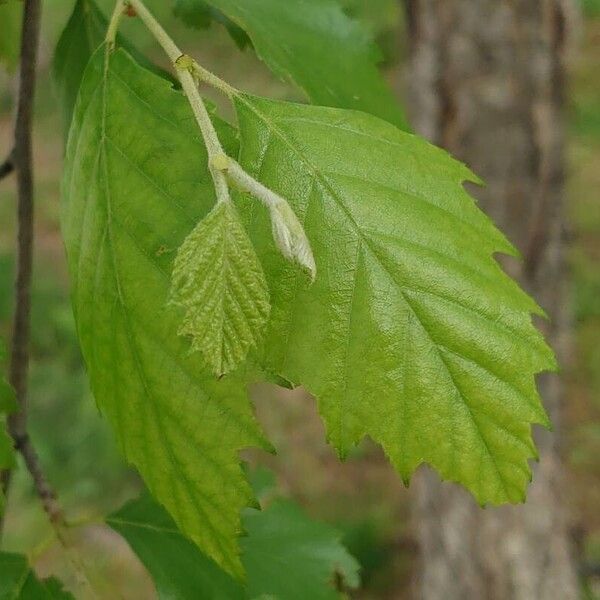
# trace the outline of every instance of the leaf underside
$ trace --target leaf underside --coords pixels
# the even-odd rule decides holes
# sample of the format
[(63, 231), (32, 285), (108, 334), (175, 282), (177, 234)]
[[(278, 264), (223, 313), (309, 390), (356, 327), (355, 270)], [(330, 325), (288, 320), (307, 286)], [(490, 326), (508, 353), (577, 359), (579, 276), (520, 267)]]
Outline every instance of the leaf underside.
[[(208, 555), (230, 573), (241, 576), (237, 537), (240, 532), (240, 509), (255, 502), (239, 463), (237, 451), (252, 446), (270, 449), (254, 417), (243, 380), (229, 376), (217, 382), (198, 355), (190, 354), (188, 341), (177, 334), (181, 319), (176, 308), (167, 306), (171, 270), (176, 251), (198, 221), (208, 213), (215, 200), (205, 150), (187, 100), (166, 81), (139, 67), (123, 49), (106, 55), (104, 46), (95, 53), (85, 73), (68, 142), (63, 190), (62, 225), (71, 276), (73, 305), (79, 337), (97, 404), (112, 424), (126, 458), (137, 467), (152, 494), (167, 508), (180, 528)], [(236, 143), (231, 129), (219, 120), (214, 123), (228, 152), (235, 152)]]
[(130, 502), (106, 519), (108, 525), (124, 537), (152, 575), (160, 599), (175, 598), (179, 600), (257, 600), (266, 596), (284, 600), (335, 600), (340, 597), (333, 587), (334, 574), (338, 573), (351, 588), (358, 585), (358, 564), (340, 542), (338, 532), (326, 525), (309, 519), (290, 501), (278, 500), (263, 510), (247, 509), (242, 517), (246, 534), (241, 540), (243, 550), (242, 559), (247, 575), (246, 585), (242, 585), (220, 569), (179, 532), (169, 515), (147, 494), (140, 498)]
[(202, 352), (213, 372), (219, 376), (231, 371), (244, 361), (250, 348), (257, 346), (269, 315), (270, 305), (265, 277), (251, 242), (241, 222), (235, 206), (228, 201), (217, 205), (197, 226), (181, 245), (173, 268), (170, 301), (184, 308), (185, 312), (179, 331), (180, 335), (191, 336), (193, 350)]
[[(73, 11), (58, 41), (52, 63), (52, 75), (54, 84), (58, 94), (59, 104), (63, 113), (63, 122), (66, 134), (70, 125), (82, 78), (86, 67), (91, 57), (97, 49), (104, 41), (108, 24), (107, 20), (94, 0), (77, 0), (74, 6)], [(171, 78), (168, 74), (154, 65), (139, 52), (119, 34), (117, 40), (119, 45), (124, 47), (136, 60), (139, 64), (164, 77)]]
[(314, 104), (361, 110), (378, 116), (404, 129), (407, 123), (395, 97), (377, 70), (378, 50), (361, 25), (349, 18), (335, 0), (217, 0), (179, 0), (185, 7), (188, 20), (195, 12), (202, 13), (207, 3), (222, 12), (249, 35), (259, 56), (278, 77), (291, 82), (301, 89)]
[(492, 254), (516, 252), (463, 189), (463, 181), (477, 181), (467, 168), (441, 150), (374, 117), (362, 113), (278, 102), (242, 95), (235, 100), (242, 142), (241, 163), (267, 186), (289, 200), (304, 226), (314, 251), (319, 275), (312, 287), (278, 255), (270, 241), (268, 215), (250, 202), (242, 208), (270, 285), (272, 313), (264, 344), (263, 367), (309, 389), (317, 398), (329, 437), (342, 457), (367, 434), (380, 443), (405, 481), (422, 462), (431, 464), (445, 477), (469, 488), (481, 504), (522, 501), (531, 475), (528, 459), (535, 456), (530, 423), (549, 424), (535, 386), (535, 373), (555, 368), (554, 356), (531, 321), (531, 314), (542, 311), (501, 269)]

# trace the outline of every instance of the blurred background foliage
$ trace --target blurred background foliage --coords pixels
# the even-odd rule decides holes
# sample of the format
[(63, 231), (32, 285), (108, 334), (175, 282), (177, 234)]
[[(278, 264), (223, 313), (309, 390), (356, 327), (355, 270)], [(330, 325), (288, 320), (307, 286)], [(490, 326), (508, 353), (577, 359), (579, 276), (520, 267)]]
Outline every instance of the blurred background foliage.
[[(99, 414), (89, 390), (77, 343), (69, 299), (68, 281), (58, 219), (63, 134), (49, 72), (53, 48), (72, 7), (72, 0), (45, 0), (35, 139), (37, 194), (35, 281), (33, 292), (33, 338), (30, 398), (31, 432), (47, 473), (57, 488), (70, 518), (87, 524), (78, 539), (82, 555), (96, 574), (93, 579), (117, 585), (125, 598), (150, 598), (153, 594), (145, 574), (125, 545), (93, 520), (117, 508), (141, 489), (139, 479), (122, 461), (111, 432)], [(600, 597), (600, 309), (600, 0), (582, 0), (584, 13), (568, 91), (569, 103), (568, 179), (574, 339), (572, 360), (564, 369), (568, 387), (564, 452), (567, 465), (566, 496), (582, 574), (582, 589), (587, 599)], [(313, 402), (302, 390), (289, 392), (262, 385), (253, 392), (260, 418), (279, 451), (277, 458), (248, 454), (248, 461), (266, 464), (276, 472), (280, 490), (300, 501), (311, 515), (325, 520), (343, 529), (346, 543), (361, 563), (363, 586), (356, 598), (377, 600), (409, 598), (415, 553), (408, 495), (378, 449), (367, 441), (342, 465), (324, 441), (324, 433)], [(171, 13), (169, 1), (151, 0), (149, 5), (179, 41), (204, 64), (243, 89), (279, 98), (298, 99), (297, 93), (271, 75), (248, 48), (241, 54), (222, 27), (215, 25), (201, 32), (185, 28)], [(69, 581), (69, 568), (49, 540), (49, 530), (24, 470), (19, 471), (11, 494), (5, 548), (26, 553), (35, 560), (42, 576), (52, 571)], [(405, 44), (400, 3), (395, 0), (340, 0), (346, 12), (364, 23), (382, 49), (382, 65), (391, 84), (401, 98)], [(7, 178), (0, 186), (0, 337), (9, 336), (14, 262), (14, 182)], [(15, 86), (13, 68), (0, 67), (0, 155), (10, 147)], [(0, 19), (14, 24), (14, 34), (0, 39), (0, 53), (17, 58), (19, 7), (0, 6)], [(162, 65), (165, 61), (139, 23), (130, 18), (123, 29), (140, 49)], [(110, 0), (99, 3), (108, 13)], [(106, 598), (114, 597), (114, 590), (106, 588)]]

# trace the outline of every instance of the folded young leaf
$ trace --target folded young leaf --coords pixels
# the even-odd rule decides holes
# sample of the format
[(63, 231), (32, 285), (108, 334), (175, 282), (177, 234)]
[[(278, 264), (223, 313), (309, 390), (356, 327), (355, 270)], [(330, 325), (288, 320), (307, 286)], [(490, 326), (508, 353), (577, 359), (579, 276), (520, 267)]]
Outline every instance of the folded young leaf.
[[(181, 321), (181, 312), (167, 305), (172, 267), (177, 249), (216, 201), (204, 146), (187, 100), (166, 81), (140, 67), (123, 49), (107, 54), (103, 46), (93, 56), (85, 72), (69, 138), (63, 187), (62, 225), (67, 251), (72, 287), (72, 299), (81, 346), (97, 403), (112, 425), (127, 459), (137, 467), (153, 495), (167, 508), (182, 531), (227, 571), (241, 576), (237, 537), (240, 532), (240, 508), (254, 503), (252, 492), (239, 466), (238, 451), (251, 445), (270, 449), (255, 420), (243, 381), (227, 377), (218, 382), (204, 366), (200, 355), (189, 353), (189, 342), (177, 334)], [(235, 153), (236, 143), (231, 128), (217, 119), (214, 123), (227, 150)]]
[(185, 240), (179, 249), (173, 267), (170, 302), (184, 308), (185, 312), (179, 331), (180, 335), (191, 336), (192, 349), (202, 353), (214, 373), (220, 376), (233, 370), (245, 359), (251, 347), (255, 347), (260, 339), (268, 318), (270, 308), (267, 284), (262, 268), (234, 205), (228, 202), (218, 204), (196, 227)]
[(515, 253), (512, 247), (464, 191), (463, 181), (477, 181), (467, 168), (439, 149), (376, 118), (362, 113), (278, 102), (242, 95), (235, 100), (243, 145), (240, 162), (264, 184), (288, 199), (304, 226), (315, 255), (318, 276), (311, 287), (280, 256), (271, 243), (268, 216), (263, 208), (247, 202), (243, 208), (271, 289), (272, 315), (264, 346), (264, 368), (315, 393), (331, 441), (343, 457), (366, 434), (379, 442), (406, 482), (421, 463), (431, 463), (445, 478), (457, 481), (471, 490), (481, 504), (522, 501), (531, 473), (527, 458), (535, 456), (530, 423), (548, 423), (536, 390), (534, 374), (555, 367), (554, 355), (532, 324), (530, 312), (540, 314), (542, 310), (504, 273), (492, 255), (496, 252)]
[(189, 542), (177, 529), (169, 515), (147, 494), (130, 502), (106, 519), (107, 524), (123, 536), (151, 574), (160, 599), (195, 600), (259, 600), (266, 597), (281, 600), (338, 600), (340, 596), (333, 586), (335, 573), (340, 575), (349, 587), (358, 587), (358, 564), (341, 543), (337, 531), (327, 525), (310, 520), (292, 501), (276, 500), (264, 510), (247, 509), (243, 516), (243, 524), (247, 534), (240, 540), (243, 550), (242, 559), (247, 575), (247, 584), (243, 586), (232, 578)]
[(63, 589), (62, 585), (56, 578), (38, 579), (29, 565), (26, 557), (16, 554), (0, 552), (0, 598), (8, 600), (74, 600), (73, 595)]
[(185, 0), (185, 20), (189, 20), (197, 12), (205, 12), (206, 3), (219, 10), (248, 33), (259, 56), (278, 77), (291, 82), (305, 92), (311, 102), (321, 105), (363, 110), (389, 121), (402, 128), (407, 128), (407, 123), (397, 101), (376, 67), (379, 57), (378, 50), (361, 25), (346, 16), (336, 0)]

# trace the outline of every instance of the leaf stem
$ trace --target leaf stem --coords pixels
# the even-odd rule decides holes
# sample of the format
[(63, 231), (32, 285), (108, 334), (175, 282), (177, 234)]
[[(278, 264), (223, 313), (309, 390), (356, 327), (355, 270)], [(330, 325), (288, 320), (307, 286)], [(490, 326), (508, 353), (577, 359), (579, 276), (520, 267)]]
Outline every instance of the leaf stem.
[(193, 60), (182, 52), (160, 24), (146, 7), (141, 0), (127, 0), (163, 49), (173, 64), (184, 91), (187, 97), (204, 140), (208, 155), (209, 167), (214, 184), (217, 198), (217, 202), (231, 202), (227, 181), (222, 171), (214, 166), (213, 162), (216, 157), (224, 155), (224, 151), (203, 100), (199, 92), (195, 76), (198, 70)]
[(208, 156), (208, 166), (213, 179), (218, 203), (231, 201), (227, 178), (249, 192), (268, 207), (270, 211), (275, 242), (281, 251), (288, 259), (296, 261), (309, 271), (313, 280), (316, 274), (316, 267), (310, 244), (301, 224), (287, 201), (258, 181), (248, 173), (233, 159), (226, 155), (198, 89), (198, 82), (202, 81), (209, 84), (225, 94), (230, 98), (240, 92), (200, 65), (189, 56), (183, 53), (141, 0), (118, 0), (118, 5), (123, 2), (132, 7), (163, 49), (171, 61), (187, 97), (204, 140)]
[(292, 261), (296, 261), (308, 271), (313, 282), (316, 276), (316, 265), (310, 244), (303, 227), (287, 200), (264, 185), (252, 176), (236, 161), (230, 157), (222, 155), (212, 162), (214, 166), (223, 170), (229, 179), (244, 191), (249, 193), (264, 204), (270, 212), (273, 234), (276, 245), (285, 257)]
[(225, 94), (230, 98), (240, 93), (238, 89), (232, 86), (216, 75), (202, 66), (194, 60), (192, 67), (195, 76), (201, 81), (211, 86)]
[(117, 31), (125, 10), (125, 0), (117, 0), (117, 1), (110, 20), (105, 39), (110, 47), (114, 47), (116, 39)]
[(257, 180), (246, 171), (243, 168), (237, 161), (230, 157), (227, 157), (227, 163), (224, 169), (229, 179), (242, 189), (264, 203), (267, 207), (271, 209), (283, 203), (287, 204), (287, 201)]

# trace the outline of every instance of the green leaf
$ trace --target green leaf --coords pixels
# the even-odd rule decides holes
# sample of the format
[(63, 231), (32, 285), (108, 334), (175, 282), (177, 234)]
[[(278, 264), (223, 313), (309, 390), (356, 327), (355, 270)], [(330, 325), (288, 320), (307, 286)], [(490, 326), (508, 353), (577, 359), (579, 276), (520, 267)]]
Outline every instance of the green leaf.
[(6, 429), (6, 424), (3, 418), (0, 418), (0, 470), (11, 469), (15, 467), (15, 461), (13, 447), (13, 442)]
[[(68, 132), (81, 81), (86, 67), (95, 50), (103, 43), (108, 25), (106, 18), (93, 0), (77, 0), (72, 13), (58, 41), (52, 65), (52, 75), (59, 98), (59, 103), (62, 109), (65, 131)], [(118, 34), (117, 39), (118, 45), (123, 47), (143, 66), (163, 77), (170, 79), (168, 74), (154, 65), (122, 37)]]
[(250, 348), (257, 345), (267, 321), (270, 308), (267, 285), (262, 268), (234, 205), (230, 202), (221, 202), (200, 222), (180, 247), (174, 264), (172, 277), (171, 302), (186, 309), (179, 334), (192, 337), (192, 350), (203, 352), (207, 362), (215, 374), (220, 376), (235, 369), (246, 357)]
[(359, 587), (359, 565), (342, 544), (338, 532), (325, 524), (310, 520), (294, 503), (279, 498), (262, 511), (248, 509), (244, 516), (243, 523), (248, 535), (241, 540), (243, 559), (248, 575), (248, 590), (250, 598), (259, 598), (264, 595), (271, 596), (280, 600), (338, 600), (340, 596), (333, 586), (336, 573), (351, 588)]
[[(180, 528), (208, 555), (230, 572), (241, 576), (237, 537), (240, 531), (240, 508), (254, 503), (253, 495), (239, 464), (238, 451), (252, 445), (270, 450), (254, 417), (243, 380), (231, 376), (218, 381), (204, 368), (200, 355), (190, 355), (188, 341), (178, 335), (180, 312), (167, 304), (171, 273), (176, 251), (201, 218), (209, 212), (215, 201), (213, 184), (208, 171), (206, 151), (187, 100), (165, 80), (140, 67), (123, 49), (106, 55), (102, 46), (90, 61), (83, 80), (68, 144), (63, 192), (62, 225), (71, 276), (73, 306), (81, 345), (97, 404), (112, 424), (126, 458), (138, 468), (152, 494), (167, 508)], [(237, 144), (230, 126), (215, 119), (215, 126), (227, 151), (234, 152)]]
[[(10, 414), (18, 410), (18, 407), (13, 387), (8, 382), (0, 370), (0, 414)], [(7, 357), (6, 354), (6, 350), (3, 341), (0, 339), (0, 367), (3, 367)]]
[(201, 30), (209, 28), (213, 21), (222, 24), (226, 29), (240, 50), (242, 50), (247, 46), (251, 45), (250, 39), (245, 31), (220, 11), (209, 5), (203, 0), (176, 0), (174, 10), (174, 14), (190, 27)]
[(70, 124), (82, 77), (90, 58), (94, 52), (103, 42), (107, 27), (107, 21), (93, 0), (77, 0), (72, 13), (57, 43), (52, 65), (52, 75), (59, 98), (59, 104), (62, 109), (64, 126), (67, 132)]
[[(0, 470), (8, 470), (13, 469), (16, 465), (14, 453), (13, 441), (6, 428), (6, 423), (4, 417), (0, 414)], [(5, 498), (4, 491), (0, 488), (0, 516), (4, 513), (6, 499)]]
[(298, 86), (314, 104), (363, 110), (387, 120), (403, 128), (408, 126), (395, 98), (375, 67), (380, 55), (372, 41), (360, 25), (346, 16), (337, 2), (331, 0), (221, 0), (185, 0), (187, 18), (196, 11), (204, 11), (203, 5), (208, 4), (221, 11), (248, 33), (259, 56), (277, 76)]
[(240, 600), (246, 597), (242, 585), (204, 554), (180, 532), (168, 513), (147, 494), (128, 503), (115, 513), (106, 518), (107, 524), (124, 537), (151, 574), (160, 599), (195, 600)]
[(235, 99), (242, 140), (241, 163), (265, 185), (289, 200), (304, 226), (317, 262), (317, 279), (311, 287), (279, 255), (271, 242), (267, 212), (248, 202), (245, 213), (271, 289), (272, 315), (264, 345), (264, 368), (309, 389), (317, 398), (330, 440), (343, 458), (366, 434), (379, 442), (406, 482), (421, 463), (430, 463), (446, 478), (459, 482), (471, 490), (481, 504), (522, 501), (532, 474), (527, 460), (536, 454), (531, 435), (531, 423), (549, 424), (535, 386), (534, 374), (556, 367), (553, 354), (532, 324), (530, 313), (542, 314), (540, 309), (501, 269), (492, 254), (516, 252), (463, 189), (464, 181), (477, 181), (467, 168), (439, 149), (376, 118), (362, 113), (272, 101), (242, 95)]
[(334, 574), (338, 573), (352, 588), (358, 585), (358, 564), (341, 544), (337, 532), (328, 526), (308, 519), (292, 502), (278, 500), (263, 511), (248, 509), (244, 512), (243, 523), (248, 535), (241, 540), (243, 551), (242, 559), (247, 572), (247, 587), (243, 587), (198, 550), (179, 532), (169, 515), (147, 495), (143, 495), (140, 499), (130, 502), (106, 520), (109, 525), (124, 537), (152, 575), (160, 599), (253, 600), (269, 595), (280, 600), (335, 600), (340, 597), (333, 587)]
[(72, 600), (74, 597), (63, 589), (62, 584), (55, 578), (41, 580), (37, 578), (24, 556), (10, 553), (0, 552), (0, 600)]
[(0, 2), (0, 64), (4, 64), (8, 71), (13, 71), (16, 66), (19, 56), (19, 49), (21, 25), (22, 13), (22, 2), (10, 1), (12, 2)]

